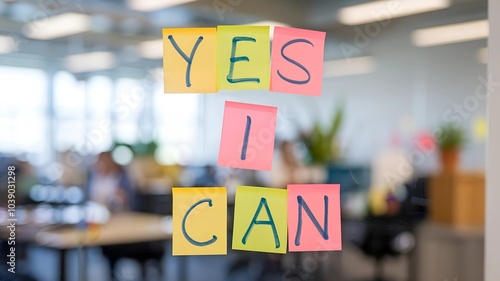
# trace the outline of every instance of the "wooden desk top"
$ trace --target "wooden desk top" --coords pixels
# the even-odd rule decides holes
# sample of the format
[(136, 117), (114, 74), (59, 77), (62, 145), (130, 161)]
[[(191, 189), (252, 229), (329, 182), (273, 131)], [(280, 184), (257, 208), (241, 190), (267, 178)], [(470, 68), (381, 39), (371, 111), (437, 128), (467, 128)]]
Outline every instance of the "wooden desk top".
[(74, 227), (60, 228), (62, 227), (47, 227), (39, 231), (35, 236), (34, 241), (41, 246), (59, 249), (68, 249), (81, 247), (111, 245), (133, 243), (166, 240), (171, 238), (172, 234), (172, 222), (171, 217), (142, 213), (128, 212), (113, 214), (105, 225), (94, 225), (85, 230)]

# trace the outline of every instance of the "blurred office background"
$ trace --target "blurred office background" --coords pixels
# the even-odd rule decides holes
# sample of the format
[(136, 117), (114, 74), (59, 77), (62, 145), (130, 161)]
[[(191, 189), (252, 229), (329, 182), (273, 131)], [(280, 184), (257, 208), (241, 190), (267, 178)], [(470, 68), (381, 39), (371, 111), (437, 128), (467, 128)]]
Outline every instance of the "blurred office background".
[[(479, 280), (483, 279), (484, 169), (486, 126), (487, 0), (314, 1), (296, 0), (94, 0), (86, 1), (64, 0), (12, 1), (0, 1), (0, 167), (2, 171), (0, 223), (7, 223), (7, 166), (16, 165), (17, 205), (16, 280), (294, 280)], [(205, 257), (173, 257), (171, 253), (171, 187), (227, 186), (229, 194), (229, 227), (235, 187), (241, 184), (282, 188), (291, 183), (341, 183), (344, 251), (338, 252), (275, 255), (230, 251), (227, 256)], [(293, 27), (326, 31), (323, 95), (314, 97), (259, 91), (222, 91), (217, 94), (163, 94), (161, 29), (167, 27), (194, 27), (249, 24)], [(225, 100), (278, 106), (275, 154), (271, 173), (216, 167)], [(8, 252), (6, 240), (2, 240), (2, 260)], [(7, 229), (2, 226), (1, 239), (8, 238)], [(150, 229), (142, 233), (130, 229), (143, 227)]]

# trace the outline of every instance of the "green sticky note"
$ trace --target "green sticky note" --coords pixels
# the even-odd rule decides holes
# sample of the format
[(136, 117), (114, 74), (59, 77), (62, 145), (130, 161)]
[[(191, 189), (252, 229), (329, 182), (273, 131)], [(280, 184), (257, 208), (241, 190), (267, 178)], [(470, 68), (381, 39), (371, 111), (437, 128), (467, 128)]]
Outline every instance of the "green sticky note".
[(218, 90), (270, 89), (270, 39), (269, 26), (218, 26), (217, 31), (217, 74)]
[(232, 249), (249, 251), (286, 254), (287, 246), (287, 189), (263, 188), (259, 187), (239, 186), (236, 191), (234, 220)]

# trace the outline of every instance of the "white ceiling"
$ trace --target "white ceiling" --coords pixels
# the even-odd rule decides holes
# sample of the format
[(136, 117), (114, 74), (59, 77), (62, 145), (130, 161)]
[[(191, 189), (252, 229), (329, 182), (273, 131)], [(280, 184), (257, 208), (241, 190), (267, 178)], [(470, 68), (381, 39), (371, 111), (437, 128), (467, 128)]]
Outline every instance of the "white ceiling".
[[(264, 20), (270, 20), (284, 23), (294, 27), (321, 30), (329, 32), (327, 38), (351, 38), (356, 35), (353, 27), (342, 25), (337, 22), (336, 13), (340, 7), (356, 4), (364, 1), (302, 0), (199, 0), (182, 5), (148, 13), (133, 11), (127, 8), (126, 1), (118, 0), (84, 0), (80, 1), (70, 0), (28, 0), (0, 2), (0, 35), (6, 35), (15, 38), (17, 51), (12, 54), (0, 55), (0, 64), (42, 67), (57, 67), (61, 65), (61, 60), (65, 55), (88, 51), (111, 51), (118, 55), (119, 67), (143, 69), (161, 66), (161, 61), (144, 59), (137, 56), (136, 46), (142, 41), (161, 38), (161, 27), (213, 26), (224, 24), (244, 24)], [(28, 39), (24, 36), (23, 29), (27, 22), (67, 12), (77, 12), (92, 15), (92, 31), (77, 35), (45, 41)], [(393, 20), (392, 25), (409, 25), (413, 29), (468, 20), (483, 19), (487, 17), (487, 0), (454, 0), (452, 7), (447, 9)], [(225, 7), (227, 11), (222, 11), (220, 7)], [(224, 6), (215, 7), (222, 2)]]

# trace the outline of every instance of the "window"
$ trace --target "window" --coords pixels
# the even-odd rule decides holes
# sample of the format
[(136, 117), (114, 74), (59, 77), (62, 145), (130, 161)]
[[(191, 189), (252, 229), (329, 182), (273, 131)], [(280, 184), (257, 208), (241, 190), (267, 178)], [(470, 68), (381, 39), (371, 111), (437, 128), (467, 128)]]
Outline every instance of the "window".
[(115, 126), (115, 136), (117, 141), (126, 143), (133, 144), (139, 141), (139, 119), (141, 114), (141, 110), (145, 99), (145, 94), (138, 81), (130, 78), (122, 78), (117, 81), (116, 97), (114, 101), (112, 112), (116, 121)]
[(92, 76), (87, 83), (87, 103), (86, 110), (87, 118), (86, 141), (88, 145), (89, 152), (96, 153), (104, 151), (110, 148), (112, 144), (112, 132), (111, 107), (113, 88), (112, 80), (107, 77), (101, 76)]
[(36, 164), (42, 164), (46, 162), (50, 159), (50, 151), (48, 125), (47, 80), (43, 71), (36, 69), (32, 69), (0, 66), (0, 83), (2, 86), (2, 92), (0, 95), (0, 131), (2, 135), (0, 139), (0, 152), (19, 155), (25, 155), (28, 159)]
[(200, 118), (201, 95), (191, 94), (163, 94), (162, 84), (156, 88), (154, 95), (155, 131), (159, 147), (157, 160), (167, 165), (175, 163), (184, 164), (202, 160), (201, 153), (202, 141)]
[(55, 148), (59, 151), (63, 151), (69, 149), (75, 149), (80, 152), (85, 152), (85, 137), (84, 133), (85, 127), (85, 86), (83, 81), (77, 81), (69, 72), (57, 72), (54, 77), (54, 107), (55, 129)]

